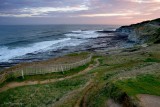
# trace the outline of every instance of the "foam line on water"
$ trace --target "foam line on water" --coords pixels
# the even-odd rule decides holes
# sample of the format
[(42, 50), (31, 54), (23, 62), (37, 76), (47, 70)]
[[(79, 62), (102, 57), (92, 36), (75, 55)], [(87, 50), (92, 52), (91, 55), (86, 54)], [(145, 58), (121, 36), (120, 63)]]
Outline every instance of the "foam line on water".
[(88, 31), (76, 30), (78, 31), (73, 31), (70, 33), (64, 34), (68, 37), (79, 38), (84, 39), (91, 38), (95, 38), (99, 37), (99, 34), (95, 32), (97, 31), (91, 31), (93, 30)]
[(19, 47), (11, 49), (10, 49), (6, 46), (0, 47), (0, 62), (4, 62), (9, 61), (9, 60), (14, 58), (17, 57), (25, 55), (28, 53), (33, 53), (37, 52), (46, 51), (52, 49), (61, 48), (65, 46), (76, 46), (82, 43), (83, 42), (85, 41), (73, 40), (70, 38), (63, 38), (63, 39), (48, 41), (46, 41), (35, 43), (25, 47)]

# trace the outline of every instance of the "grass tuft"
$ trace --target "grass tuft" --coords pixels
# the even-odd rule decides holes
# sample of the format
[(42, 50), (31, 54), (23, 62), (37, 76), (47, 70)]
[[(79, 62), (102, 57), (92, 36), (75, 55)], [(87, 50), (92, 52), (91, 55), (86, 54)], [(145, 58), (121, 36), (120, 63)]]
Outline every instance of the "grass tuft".
[(160, 96), (160, 78), (157, 76), (149, 74), (145, 75), (140, 75), (135, 78), (130, 78), (132, 79), (118, 81), (115, 83), (116, 85), (117, 86), (123, 90), (129, 95), (132, 96), (136, 96), (138, 94), (149, 94), (156, 95)]

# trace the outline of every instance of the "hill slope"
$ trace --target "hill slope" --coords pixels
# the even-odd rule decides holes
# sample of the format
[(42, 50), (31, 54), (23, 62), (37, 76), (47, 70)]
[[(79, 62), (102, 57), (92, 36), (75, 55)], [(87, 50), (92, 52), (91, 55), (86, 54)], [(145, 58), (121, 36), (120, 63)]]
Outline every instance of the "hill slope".
[(123, 26), (117, 29), (116, 31), (123, 34), (128, 35), (128, 39), (131, 41), (133, 41), (139, 43), (146, 43), (144, 42), (151, 43), (160, 43), (160, 18), (157, 19), (148, 21), (145, 21), (137, 24), (133, 24), (128, 26)]
[[(106, 51), (97, 53), (93, 53), (92, 61), (86, 65), (67, 71), (56, 73), (46, 74), (42, 75), (26, 76), (24, 78), (11, 76), (4, 83), (0, 84), (0, 107), (15, 107), (13, 106), (34, 107), (114, 107), (112, 106), (121, 107), (150, 107), (154, 105), (154, 107), (159, 107), (160, 97), (160, 60), (160, 44), (158, 44), (160, 41), (160, 33), (159, 29), (160, 23), (160, 19), (154, 20), (128, 26), (124, 26), (116, 30), (124, 34), (129, 35), (128, 38), (137, 42), (142, 43), (147, 42), (158, 43), (147, 46), (149, 47), (137, 46), (131, 48)], [(84, 57), (85, 53), (81, 54), (72, 54), (53, 61), (55, 63), (64, 62), (64, 58), (68, 62), (80, 58)], [(49, 60), (45, 62), (40, 62), (44, 67), (53, 62)], [(32, 63), (29, 64), (32, 65)]]

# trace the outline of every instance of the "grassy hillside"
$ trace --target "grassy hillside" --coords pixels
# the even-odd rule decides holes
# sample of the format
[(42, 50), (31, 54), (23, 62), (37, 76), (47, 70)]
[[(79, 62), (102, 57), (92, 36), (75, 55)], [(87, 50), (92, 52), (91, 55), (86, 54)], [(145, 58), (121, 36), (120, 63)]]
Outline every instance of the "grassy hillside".
[[(41, 75), (27, 76), (17, 78), (11, 75), (9, 75), (8, 79), (4, 83), (0, 84), (0, 106), (5, 107), (21, 106), (24, 107), (48, 107), (52, 106), (57, 107), (110, 107), (111, 105), (110, 101), (114, 104), (125, 107), (139, 107), (140, 105), (139, 95), (144, 94), (160, 96), (160, 43), (160, 19), (154, 19), (156, 20), (147, 21), (140, 23), (127, 26), (120, 27), (117, 32), (123, 33), (128, 35), (128, 39), (136, 42), (153, 44), (147, 47), (136, 46), (132, 48), (124, 49), (112, 50), (101, 53), (93, 53), (93, 57), (91, 62), (87, 64), (68, 71), (61, 72)], [(42, 68), (49, 65), (58, 64), (63, 64), (72, 63), (76, 61), (79, 61), (87, 57), (91, 53), (85, 52), (81, 53), (73, 53), (60, 58), (52, 59), (46, 61), (38, 62), (23, 64), (18, 65), (5, 70), (4, 72), (9, 73), (13, 70), (19, 68), (28, 66), (32, 66), (34, 64), (41, 65)]]
[[(160, 51), (160, 44), (155, 44), (145, 48), (140, 47), (140, 46), (133, 48), (118, 50), (109, 51), (107, 55), (103, 55), (103, 56), (96, 54), (93, 58), (94, 61), (88, 65), (67, 72), (63, 74), (46, 75), (42, 75), (27, 77), (19, 81), (13, 81), (15, 82), (10, 81), (2, 86), (0, 90), (5, 87), (12, 86), (15, 84), (23, 84), (24, 86), (12, 88), (11, 89), (0, 92), (0, 106), (6, 107), (17, 106), (23, 106), (30, 107), (28, 106), (39, 107), (43, 106), (66, 107), (106, 107), (108, 104), (108, 100), (113, 99), (116, 103), (126, 107), (131, 107), (139, 105), (139, 101), (137, 97), (140, 94), (148, 94), (160, 96)], [(24, 85), (34, 81), (38, 81), (36, 85), (26, 85)], [(43, 84), (44, 80), (48, 80), (48, 83)], [(52, 78), (56, 81), (51, 81)]]

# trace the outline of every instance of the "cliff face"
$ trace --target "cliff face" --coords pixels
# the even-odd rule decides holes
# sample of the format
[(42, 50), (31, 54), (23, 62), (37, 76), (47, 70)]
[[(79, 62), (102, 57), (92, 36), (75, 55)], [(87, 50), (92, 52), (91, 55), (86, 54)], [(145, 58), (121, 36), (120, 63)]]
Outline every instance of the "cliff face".
[(142, 22), (137, 24), (133, 24), (129, 26), (123, 26), (117, 29), (116, 31), (122, 34), (127, 35), (128, 35), (128, 39), (131, 41), (133, 41), (137, 43), (159, 43), (160, 41), (160, 18), (158, 19), (157, 19), (149, 21)]

